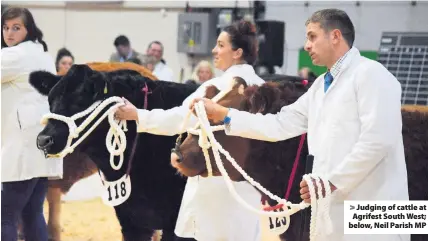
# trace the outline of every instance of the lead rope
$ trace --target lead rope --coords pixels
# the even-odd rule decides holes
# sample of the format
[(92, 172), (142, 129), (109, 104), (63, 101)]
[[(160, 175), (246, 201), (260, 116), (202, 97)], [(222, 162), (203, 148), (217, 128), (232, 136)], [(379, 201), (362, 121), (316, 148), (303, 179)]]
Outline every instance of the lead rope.
[[(204, 132), (211, 144), (206, 144), (205, 141), (199, 141), (200, 144), (202, 142), (201, 148), (207, 150), (208, 146), (212, 147), (215, 160), (220, 172), (224, 178), (229, 190), (234, 198), (242, 205), (249, 210), (260, 215), (275, 217), (286, 217), (286, 229), (288, 229), (290, 221), (289, 219), (291, 215), (309, 206), (309, 204), (302, 202), (298, 204), (294, 204), (273, 194), (249, 176), (236, 162), (230, 155), (216, 140), (213, 134), (214, 131), (224, 130), (224, 126), (219, 126), (211, 127), (206, 114), (203, 102), (203, 100), (195, 104), (195, 109), (199, 122), (197, 126), (188, 130), (190, 134), (199, 135)], [(302, 177), (307, 183), (311, 197), (311, 204), (312, 208), (310, 230), (310, 240), (315, 241), (321, 230), (328, 234), (332, 232), (331, 220), (329, 215), (329, 211), (331, 195), (331, 190), (328, 181), (312, 174), (307, 174)], [(237, 194), (232, 182), (225, 169), (221, 160), (219, 152), (226, 156), (226, 158), (234, 167), (248, 182), (270, 198), (287, 207), (284, 211), (276, 212), (267, 212), (256, 209), (250, 205)], [(316, 198), (317, 194), (315, 191), (315, 187), (311, 178), (315, 179), (318, 192), (318, 201)], [(325, 229), (323, 229), (317, 224), (317, 220), (321, 220), (321, 222), (325, 223)], [(321, 182), (323, 182), (325, 189), (325, 198), (322, 194), (322, 187)], [(200, 124), (200, 129), (196, 131), (196, 129)], [(187, 119), (183, 122), (187, 124)], [(206, 158), (206, 163), (210, 160)], [(189, 118), (190, 114), (186, 116)]]

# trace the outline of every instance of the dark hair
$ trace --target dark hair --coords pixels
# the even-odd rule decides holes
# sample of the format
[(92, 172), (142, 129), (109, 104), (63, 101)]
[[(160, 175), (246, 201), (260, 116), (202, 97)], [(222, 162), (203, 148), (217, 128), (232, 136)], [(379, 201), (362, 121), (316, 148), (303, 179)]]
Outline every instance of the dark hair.
[(258, 45), (256, 34), (256, 29), (255, 25), (248, 21), (242, 20), (232, 24), (232, 25), (228, 26), (223, 29), (224, 32), (228, 33), (233, 50), (237, 50), (237, 49), (241, 48), (243, 52), (243, 59), (249, 64), (253, 66), (257, 59)]
[[(49, 51), (47, 45), (43, 39), (43, 34), (41, 30), (36, 26), (34, 19), (30, 11), (26, 8), (14, 7), (12, 7), (7, 9), (2, 13), (1, 20), (2, 24), (5, 24), (5, 21), (8, 20), (16, 18), (21, 17), (24, 23), (24, 25), (27, 30), (27, 35), (23, 42), (27, 41), (31, 41), (35, 42), (36, 40), (41, 44), (42, 44), (45, 52)], [(5, 42), (4, 39), (3, 32), (2, 30), (1, 37), (1, 48), (8, 47)]]
[(69, 50), (65, 48), (61, 48), (60, 50), (59, 48), (57, 55), (55, 63), (56, 69), (58, 72), (58, 66), (60, 61), (63, 57), (68, 56), (72, 58), (72, 59), (74, 63), (74, 57)]
[(117, 37), (116, 38), (114, 41), (114, 46), (117, 47), (121, 45), (122, 46), (130, 46), (130, 42), (128, 38), (126, 36), (122, 35), (121, 35)]
[(338, 29), (341, 33), (350, 48), (352, 47), (355, 39), (355, 31), (354, 26), (351, 20), (348, 15), (344, 11), (337, 9), (325, 9), (314, 12), (311, 17), (307, 20), (305, 25), (308, 25), (310, 23), (320, 23), (321, 28), (326, 31), (330, 31), (334, 29)]

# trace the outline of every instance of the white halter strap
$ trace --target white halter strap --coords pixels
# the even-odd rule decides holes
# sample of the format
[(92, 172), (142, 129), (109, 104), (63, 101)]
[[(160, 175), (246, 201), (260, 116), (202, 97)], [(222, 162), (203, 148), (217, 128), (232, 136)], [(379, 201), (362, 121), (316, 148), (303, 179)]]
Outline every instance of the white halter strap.
[[(62, 151), (56, 154), (50, 156), (64, 157), (68, 154), (73, 152), (76, 147), (107, 117), (110, 125), (110, 127), (105, 140), (107, 148), (110, 154), (110, 165), (115, 170), (119, 170), (123, 163), (123, 154), (126, 148), (126, 137), (124, 132), (127, 131), (126, 121), (118, 121), (114, 119), (114, 114), (118, 107), (125, 105), (121, 97), (111, 97), (103, 101), (97, 101), (85, 110), (70, 117), (65, 116), (52, 113), (45, 114), (41, 119), (42, 124), (46, 124), (49, 119), (53, 119), (61, 121), (67, 124), (69, 128), (69, 134), (66, 145)], [(99, 115), (99, 113), (112, 103), (115, 103), (99, 118), (97, 120), (79, 139), (72, 144), (73, 139), (78, 138), (80, 133)], [(78, 128), (75, 121), (84, 117), (89, 115), (82, 123)], [(114, 156), (120, 156), (120, 160), (117, 166), (114, 162)]]

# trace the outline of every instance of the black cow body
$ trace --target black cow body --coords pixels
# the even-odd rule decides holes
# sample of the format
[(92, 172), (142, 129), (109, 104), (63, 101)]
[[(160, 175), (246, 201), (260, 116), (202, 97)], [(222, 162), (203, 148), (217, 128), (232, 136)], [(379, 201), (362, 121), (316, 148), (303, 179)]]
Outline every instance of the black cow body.
[[(170, 165), (170, 150), (175, 145), (176, 136), (158, 136), (145, 133), (139, 135), (130, 175), (132, 190), (130, 197), (123, 203), (115, 207), (116, 214), (122, 228), (122, 233), (125, 241), (150, 241), (154, 230), (163, 229), (162, 241), (174, 240), (174, 229), (185, 185), (186, 179), (176, 173)], [(152, 81), (136, 72), (127, 70), (122, 70), (106, 73), (96, 72), (83, 65), (74, 65), (67, 74), (62, 78), (42, 72), (35, 72), (30, 75), (30, 83), (43, 94), (49, 94), (50, 112), (66, 116), (71, 116), (86, 109), (95, 101), (105, 99), (111, 96), (124, 96), (138, 108), (142, 109), (144, 105), (144, 93), (141, 89), (147, 86), (151, 92), (148, 96), (148, 109), (168, 109), (181, 105), (185, 98), (195, 91), (196, 87), (182, 84), (160, 81)], [(77, 148), (89, 156), (96, 164), (108, 181), (118, 180), (125, 174), (129, 163), (130, 154), (136, 135), (136, 125), (134, 121), (128, 121), (127, 146), (124, 156), (124, 162), (120, 170), (113, 170), (109, 162), (110, 155), (105, 145), (105, 137), (110, 126), (105, 119)], [(54, 154), (59, 152), (64, 148), (68, 133), (68, 127), (62, 122), (50, 119), (45, 129), (38, 136), (51, 136), (53, 144), (42, 148), (47, 154)], [(118, 164), (118, 157), (114, 160)], [(75, 124), (80, 124), (82, 120)]]

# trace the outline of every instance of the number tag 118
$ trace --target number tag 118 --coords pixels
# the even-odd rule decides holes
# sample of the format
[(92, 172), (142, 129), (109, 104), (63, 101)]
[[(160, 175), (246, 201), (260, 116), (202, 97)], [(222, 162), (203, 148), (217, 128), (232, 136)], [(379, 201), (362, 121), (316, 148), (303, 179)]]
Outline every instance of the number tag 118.
[[(283, 234), (288, 228), (290, 223), (290, 217), (289, 215), (286, 215), (282, 216), (263, 216), (263, 218), (267, 219), (266, 223), (268, 232), (277, 235)], [(284, 210), (282, 207), (281, 208), (273, 210), (273, 212), (283, 212)]]
[(104, 188), (104, 193), (103, 191), (102, 199), (105, 204), (109, 206), (117, 206), (123, 203), (129, 198), (131, 191), (131, 185), (130, 176), (126, 174), (124, 174), (121, 178), (115, 181), (111, 181), (111, 182), (104, 180), (103, 184)]

